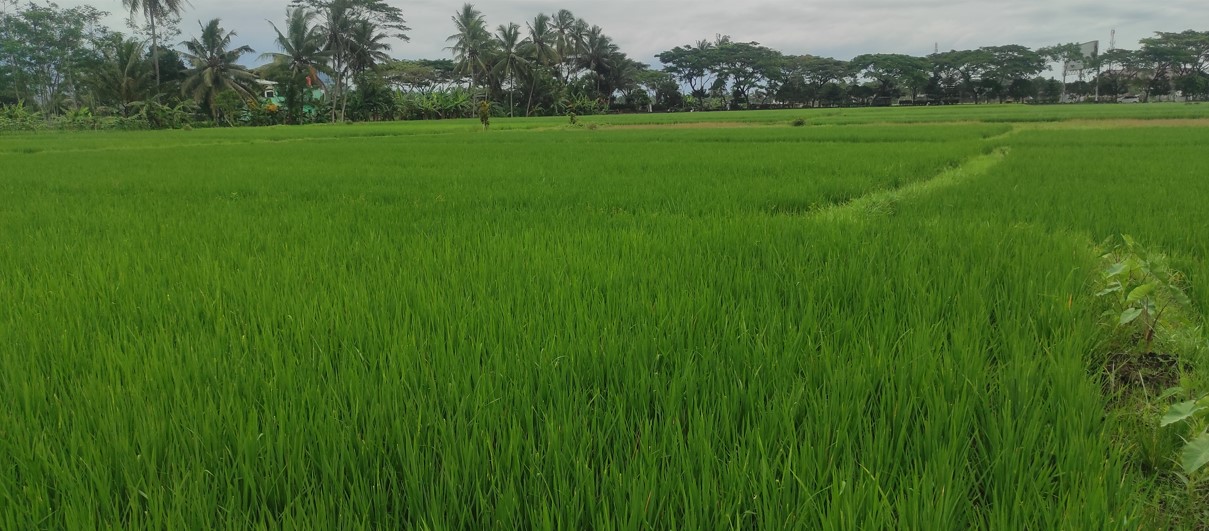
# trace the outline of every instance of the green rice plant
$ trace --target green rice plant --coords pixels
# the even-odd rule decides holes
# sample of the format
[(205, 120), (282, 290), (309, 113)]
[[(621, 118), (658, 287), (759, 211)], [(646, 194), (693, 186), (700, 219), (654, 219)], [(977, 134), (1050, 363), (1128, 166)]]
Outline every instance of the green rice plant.
[[(566, 117), (494, 120), (492, 135), (478, 134), (476, 120), (339, 126), (11, 136), (0, 148), (0, 240), (0, 293), (0, 510), (0, 528), (522, 528), (1087, 529), (1159, 527), (1148, 511), (1155, 480), (1138, 465), (1088, 359), (1103, 339), (1095, 300), (1085, 288), (1101, 266), (1086, 234), (1113, 234), (1121, 211), (1168, 200), (1169, 212), (1133, 222), (1195, 280), (1202, 249), (1186, 227), (1205, 222), (1196, 205), (1208, 192), (1195, 177), (1202, 134), (1193, 130), (1086, 133), (1078, 143), (1059, 132), (984, 123), (884, 124), (897, 121), (975, 122), (1030, 113), (988, 106), (919, 113), (912, 109), (818, 113), (854, 125), (783, 126), (808, 111), (601, 117), (595, 134), (564, 128)], [(1127, 193), (1141, 178), (1163, 183), (1153, 196)], [(1109, 173), (1104, 165), (1137, 168), (1147, 163), (1158, 172)]]

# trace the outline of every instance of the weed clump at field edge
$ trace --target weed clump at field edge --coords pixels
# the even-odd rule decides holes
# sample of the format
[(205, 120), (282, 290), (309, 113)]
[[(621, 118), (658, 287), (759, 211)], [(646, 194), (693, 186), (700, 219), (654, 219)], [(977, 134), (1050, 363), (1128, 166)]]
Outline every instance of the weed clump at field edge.
[(1124, 360), (1112, 360), (1117, 368), (1125, 368), (1126, 372), (1116, 376), (1145, 385), (1148, 378), (1151, 386), (1167, 387), (1175, 384), (1178, 378), (1178, 354), (1197, 348), (1196, 344), (1187, 342), (1188, 336), (1183, 330), (1195, 327), (1195, 316), (1190, 307), (1191, 301), (1186, 293), (1187, 283), (1185, 276), (1171, 267), (1167, 256), (1146, 250), (1129, 235), (1121, 235), (1119, 243), (1113, 238), (1101, 245), (1108, 251), (1102, 257), (1107, 264), (1101, 273), (1098, 297), (1108, 302), (1110, 307), (1103, 316), (1117, 339), (1112, 343), (1118, 346)]

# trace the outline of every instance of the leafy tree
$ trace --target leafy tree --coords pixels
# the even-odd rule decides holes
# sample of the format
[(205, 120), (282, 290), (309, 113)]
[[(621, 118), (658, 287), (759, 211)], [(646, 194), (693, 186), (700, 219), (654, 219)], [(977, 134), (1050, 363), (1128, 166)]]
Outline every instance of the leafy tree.
[(146, 58), (149, 63), (154, 62), (158, 65), (161, 77), (157, 89), (159, 96), (168, 97), (173, 100), (179, 99), (180, 91), (180, 85), (185, 78), (186, 66), (180, 52), (172, 48), (161, 48), (158, 53), (159, 57), (157, 62), (148, 49)]
[(756, 42), (733, 42), (728, 39), (724, 39), (713, 47), (714, 63), (718, 79), (728, 81), (734, 100), (745, 103), (754, 89), (761, 87), (776, 89), (774, 85), (781, 79), (784, 58), (781, 53), (763, 46)]
[(107, 14), (89, 6), (61, 8), (56, 4), (37, 5), (32, 3), (15, 12), (0, 14), (0, 57), (8, 66), (11, 73), (8, 79), (14, 100), (27, 100), (36, 104), (45, 114), (53, 114), (69, 106), (78, 106), (85, 74), (98, 59), (90, 44), (102, 38), (104, 30), (99, 24), (100, 19)]
[(389, 61), (379, 68), (384, 80), (397, 89), (407, 93), (416, 93), (429, 94), (441, 88), (447, 87), (455, 83), (456, 77), (456, 67), (451, 60), (444, 59), (440, 60), (405, 60)]
[(927, 90), (933, 96), (937, 96), (944, 102), (958, 101), (964, 96), (967, 79), (964, 68), (968, 51), (953, 51), (937, 53), (927, 56), (931, 66), (931, 77)]
[(1098, 80), (1104, 93), (1114, 95), (1124, 94), (1133, 90), (1135, 85), (1140, 77), (1149, 77), (1149, 71), (1151, 67), (1139, 51), (1118, 48), (1107, 51), (1099, 56), (1099, 60), (1102, 70)]
[(837, 106), (843, 104), (845, 93), (844, 89), (840, 84), (833, 82), (829, 82), (822, 86), (818, 97), (821, 104), (829, 106)]
[(877, 96), (893, 98), (902, 95), (904, 87), (914, 100), (926, 86), (929, 79), (929, 62), (922, 58), (899, 54), (866, 54), (854, 58), (850, 64), (851, 68), (861, 73), (865, 77), (876, 82)]
[(1081, 62), (1085, 60), (1081, 46), (1077, 43), (1065, 43), (1038, 49), (1037, 52), (1044, 59), (1062, 64), (1062, 86), (1064, 94), (1069, 72), (1065, 65), (1072, 62)]
[(655, 89), (654, 104), (666, 110), (671, 110), (682, 109), (685, 104), (685, 97), (680, 91), (679, 85), (673, 80), (669, 78), (658, 82)]
[(1058, 103), (1064, 91), (1064, 86), (1061, 81), (1049, 78), (1037, 77), (1032, 80), (1033, 86), (1037, 92), (1036, 97), (1038, 101), (1045, 103)]
[(395, 108), (394, 97), (385, 80), (376, 70), (371, 69), (358, 74), (356, 78), (356, 88), (350, 99), (350, 114), (354, 120), (369, 121), (377, 121), (395, 117)]
[(856, 83), (852, 83), (846, 86), (848, 98), (852, 101), (857, 102), (861, 105), (871, 105), (877, 94), (877, 88), (876, 83), (868, 83), (864, 84)]
[(986, 49), (956, 50), (929, 55), (933, 68), (933, 86), (940, 86), (948, 99), (958, 99), (967, 94), (971, 95), (975, 103), (979, 103), (980, 97), (987, 92), (987, 86), (980, 82), (993, 67), (994, 56)]
[(734, 101), (745, 102), (754, 90), (763, 88), (765, 93), (775, 93), (785, 74), (784, 70), (785, 58), (778, 52), (765, 47), (756, 42), (735, 42), (729, 36), (717, 35), (713, 41), (700, 40), (695, 44), (676, 47), (656, 55), (664, 65), (664, 71), (674, 76), (689, 87), (691, 93), (697, 98), (703, 98), (710, 93), (724, 95), (729, 94)]
[(1167, 32), (1156, 32), (1155, 37), (1141, 39), (1142, 50), (1170, 68), (1178, 76), (1183, 76), (1205, 71), (1206, 64), (1209, 60), (1209, 32), (1199, 32), (1191, 30), (1177, 33)]
[(1066, 90), (1066, 94), (1072, 94), (1079, 97), (1087, 97), (1093, 95), (1095, 89), (1093, 84), (1085, 80), (1078, 80), (1068, 84)]
[(821, 101), (824, 86), (838, 82), (849, 75), (849, 63), (844, 61), (831, 58), (804, 55), (786, 57), (782, 63), (782, 77), (785, 83), (778, 92), (778, 97), (786, 101), (810, 104), (812, 106), (818, 105)]
[(983, 87), (997, 87), (997, 89), (987, 91), (997, 96), (1001, 101), (1007, 92), (1007, 88), (1017, 79), (1028, 79), (1047, 69), (1045, 60), (1039, 53), (1021, 45), (1006, 45), (979, 48), (981, 52), (985, 54), (986, 66), (983, 72)]
[(662, 110), (666, 110), (679, 107), (682, 102), (682, 97), (679, 91), (679, 86), (671, 75), (663, 71), (651, 70), (642, 64), (643, 68), (635, 75), (635, 87), (645, 92), (648, 111), (657, 106)]
[(1174, 82), (1174, 88), (1182, 92), (1185, 98), (1190, 98), (1203, 99), (1209, 91), (1209, 76), (1202, 72), (1194, 72), (1180, 76)]
[(603, 83), (606, 99), (612, 102), (615, 95), (620, 93), (630, 103), (638, 101), (643, 102), (634, 105), (648, 105), (649, 95), (643, 90), (642, 83), (644, 74), (649, 71), (649, 67), (644, 63), (632, 60), (622, 53), (617, 53), (610, 61), (611, 66), (605, 74)]
[(716, 62), (713, 54), (714, 44), (703, 40), (696, 43), (677, 47), (661, 53), (656, 56), (664, 66), (664, 71), (674, 76), (681, 82), (688, 86), (692, 95), (700, 97), (704, 95), (707, 88), (713, 85), (717, 77)]
[[(1206, 65), (1209, 60), (1209, 32), (1200, 32), (1188, 30), (1180, 33), (1164, 32), (1156, 32), (1155, 36), (1141, 40), (1141, 53), (1143, 58), (1152, 64), (1152, 75), (1150, 81), (1150, 93), (1160, 95), (1170, 93), (1173, 82), (1179, 84), (1182, 89), (1192, 89), (1194, 93), (1199, 83), (1198, 78), (1205, 74)], [(1162, 88), (1163, 82), (1168, 85)]]
[(1017, 78), (1012, 81), (1007, 90), (1009, 96), (1019, 103), (1029, 99), (1036, 99), (1039, 90), (1031, 79)]
[(199, 104), (209, 109), (213, 120), (218, 123), (220, 111), (218, 97), (225, 92), (231, 92), (246, 99), (252, 99), (254, 91), (252, 84), (257, 77), (238, 62), (240, 57), (255, 50), (246, 45), (232, 48), (231, 40), (236, 36), (235, 32), (224, 30), (220, 25), (220, 19), (216, 18), (201, 26), (201, 35), (181, 44), (188, 50), (184, 54), (190, 65), (186, 78), (182, 86), (183, 93), (190, 96)]

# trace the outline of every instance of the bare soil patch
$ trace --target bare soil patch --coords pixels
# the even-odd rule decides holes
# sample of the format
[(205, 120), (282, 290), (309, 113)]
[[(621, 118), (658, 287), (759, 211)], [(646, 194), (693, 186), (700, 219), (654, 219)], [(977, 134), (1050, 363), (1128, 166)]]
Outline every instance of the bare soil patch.
[(1136, 390), (1146, 389), (1153, 393), (1162, 391), (1179, 383), (1179, 358), (1173, 354), (1152, 352), (1144, 354), (1119, 353), (1111, 356), (1107, 364), (1105, 382), (1107, 394), (1112, 396), (1121, 391), (1132, 392)]

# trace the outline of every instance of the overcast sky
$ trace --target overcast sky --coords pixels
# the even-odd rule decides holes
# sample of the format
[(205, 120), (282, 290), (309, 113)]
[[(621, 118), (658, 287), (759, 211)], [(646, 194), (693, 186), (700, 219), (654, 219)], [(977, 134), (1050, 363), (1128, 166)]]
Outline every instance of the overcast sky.
[[(1158, 31), (1209, 30), (1209, 11), (1202, 0), (1163, 0), (1155, 3), (1142, 0), (963, 0), (621, 0), (601, 1), (495, 0), (475, 3), (493, 30), (497, 25), (515, 21), (522, 26), (540, 12), (552, 13), (565, 7), (590, 24), (600, 25), (631, 58), (657, 65), (655, 53), (723, 33), (741, 41), (754, 41), (789, 54), (809, 54), (848, 59), (860, 54), (881, 52), (926, 55), (937, 45), (941, 51), (1016, 43), (1034, 48), (1064, 42), (1101, 41), (1101, 49), (1108, 49), (1110, 30), (1117, 29), (1117, 47), (1135, 48), (1139, 39)], [(198, 22), (221, 17), (224, 27), (237, 32), (236, 44), (249, 44), (259, 53), (274, 50), (269, 19), (281, 26), (288, 0), (192, 0), (182, 13), (181, 40), (197, 34)], [(450, 18), (463, 3), (451, 0), (387, 0), (403, 10), (410, 28), (410, 42), (395, 42), (391, 54), (397, 58), (448, 58), (446, 37), (455, 31)], [(60, 0), (60, 5), (68, 6), (88, 3), (111, 13), (110, 26), (121, 27), (124, 14), (120, 0)]]

